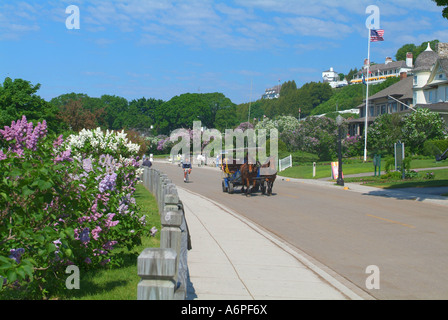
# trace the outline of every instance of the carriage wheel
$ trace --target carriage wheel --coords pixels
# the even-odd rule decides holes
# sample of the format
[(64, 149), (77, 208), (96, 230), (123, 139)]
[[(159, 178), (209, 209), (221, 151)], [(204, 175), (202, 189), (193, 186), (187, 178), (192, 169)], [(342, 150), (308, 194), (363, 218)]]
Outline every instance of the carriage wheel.
[(257, 182), (254, 187), (253, 190), (253, 192), (258, 192), (260, 189), (260, 184), (261, 183)]
[(266, 188), (267, 190), (266, 186), (266, 182), (264, 181), (263, 181), (260, 186), (261, 187), (261, 191), (264, 196), (266, 193)]
[(228, 183), (229, 187), (228, 188), (228, 192), (229, 194), (233, 194), (234, 192), (234, 186), (232, 182), (230, 182)]
[(225, 185), (224, 179), (222, 182), (222, 190), (223, 192), (227, 192), (228, 189)]

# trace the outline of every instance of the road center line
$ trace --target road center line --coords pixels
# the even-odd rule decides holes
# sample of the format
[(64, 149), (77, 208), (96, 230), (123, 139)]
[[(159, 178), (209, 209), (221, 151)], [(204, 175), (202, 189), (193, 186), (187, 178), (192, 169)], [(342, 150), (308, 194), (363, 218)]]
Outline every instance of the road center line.
[(411, 225), (405, 224), (392, 220), (376, 216), (368, 214), (367, 215), (367, 216), (381, 220), (395, 224), (396, 224), (410, 228), (415, 229), (416, 227)]
[(284, 194), (282, 195), (290, 198), (299, 199), (299, 197), (288, 194)]

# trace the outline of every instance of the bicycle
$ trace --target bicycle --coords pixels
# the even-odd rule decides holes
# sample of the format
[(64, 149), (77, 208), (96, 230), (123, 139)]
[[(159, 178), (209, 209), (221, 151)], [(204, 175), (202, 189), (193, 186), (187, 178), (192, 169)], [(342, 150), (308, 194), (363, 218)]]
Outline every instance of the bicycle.
[(185, 175), (184, 176), (184, 182), (187, 183), (189, 182), (189, 176), (190, 172), (189, 174), (190, 169), (189, 168), (185, 168), (184, 171)]

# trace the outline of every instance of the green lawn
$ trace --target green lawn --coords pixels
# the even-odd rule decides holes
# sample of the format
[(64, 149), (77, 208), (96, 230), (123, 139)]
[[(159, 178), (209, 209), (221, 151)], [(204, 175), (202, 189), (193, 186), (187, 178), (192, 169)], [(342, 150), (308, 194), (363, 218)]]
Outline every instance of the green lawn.
[[(373, 162), (371, 161), (365, 163), (361, 160), (343, 160), (343, 170), (344, 176), (361, 173), (372, 173), (373, 176), (374, 169)], [(287, 169), (279, 174), (279, 176), (302, 179), (313, 179), (313, 165), (305, 165), (303, 166), (296, 166)], [(448, 161), (437, 162), (432, 159), (423, 159), (421, 160), (412, 160), (411, 165), (411, 169), (441, 167), (448, 166)], [(329, 161), (325, 163), (318, 163), (316, 167), (316, 174), (315, 179), (327, 178), (331, 177), (331, 165)], [(381, 168), (384, 172), (385, 162), (383, 159), (382, 162)]]
[[(137, 247), (130, 251), (125, 248), (116, 248), (113, 253), (120, 255), (123, 260), (121, 267), (101, 270), (94, 270), (81, 275), (80, 284), (80, 290), (71, 290), (67, 299), (78, 300), (136, 300), (137, 296), (137, 286), (140, 279), (137, 274), (137, 259), (139, 255), (145, 248), (152, 247), (160, 247), (160, 232), (158, 232), (154, 238), (149, 236), (142, 239), (142, 245)], [(147, 216), (147, 224), (161, 230), (160, 221), (160, 217), (156, 200), (153, 196), (142, 184), (137, 184), (135, 197), (138, 204), (141, 208), (141, 214)]]
[[(346, 182), (360, 183), (364, 185), (383, 188), (387, 189), (398, 188), (408, 188), (415, 187), (419, 188), (434, 187), (444, 187), (448, 186), (448, 169), (441, 169), (437, 170), (431, 170), (419, 171), (419, 177), (412, 179), (382, 179), (378, 177), (347, 178), (343, 180)], [(433, 173), (435, 177), (433, 180), (427, 180), (423, 178), (427, 173)]]

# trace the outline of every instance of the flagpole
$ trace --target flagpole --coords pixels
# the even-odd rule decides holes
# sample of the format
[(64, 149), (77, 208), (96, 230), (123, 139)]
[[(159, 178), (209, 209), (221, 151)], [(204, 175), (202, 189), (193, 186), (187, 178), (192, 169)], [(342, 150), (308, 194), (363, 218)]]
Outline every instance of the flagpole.
[(369, 96), (369, 83), (370, 63), (370, 57), (371, 37), (371, 29), (369, 26), (368, 33), (369, 31), (368, 40), (368, 61), (366, 79), (366, 83), (367, 87), (366, 92), (366, 102), (365, 123), (365, 139), (364, 158), (364, 162), (368, 161), (367, 160), (367, 143), (368, 123), (368, 116)]

